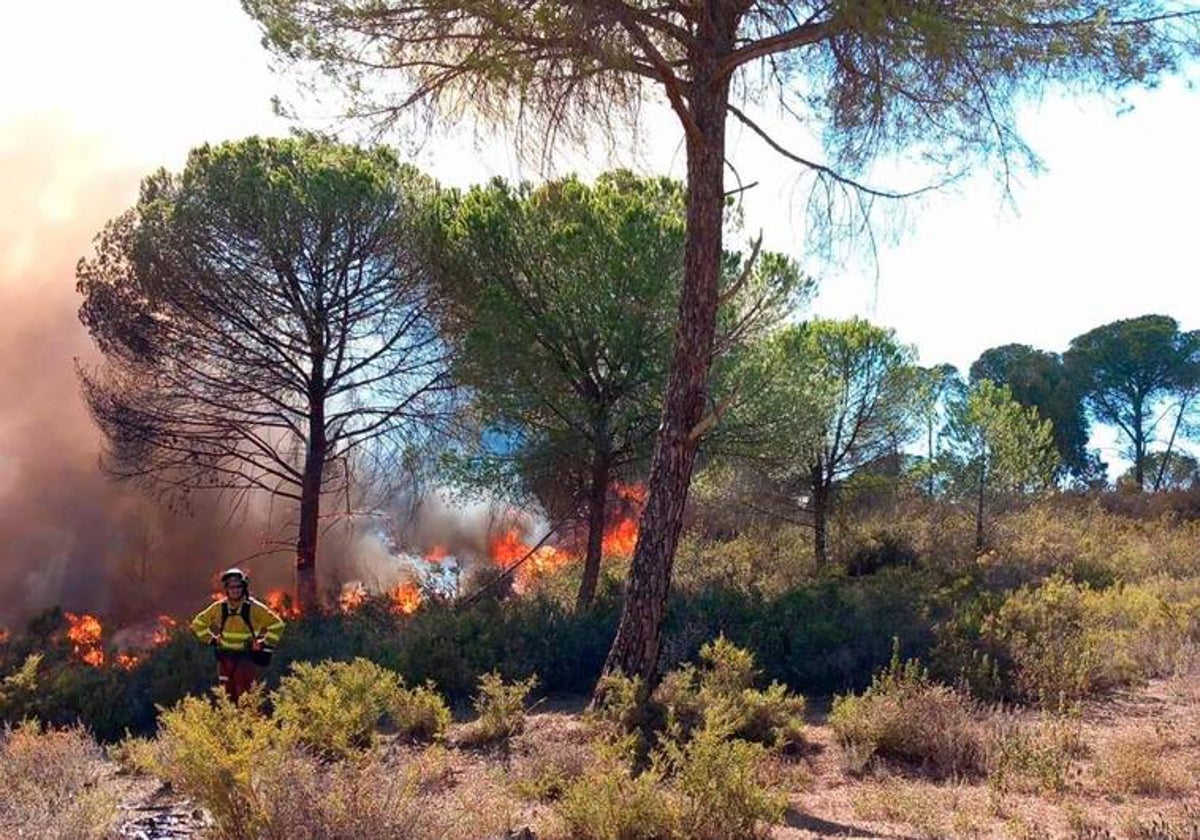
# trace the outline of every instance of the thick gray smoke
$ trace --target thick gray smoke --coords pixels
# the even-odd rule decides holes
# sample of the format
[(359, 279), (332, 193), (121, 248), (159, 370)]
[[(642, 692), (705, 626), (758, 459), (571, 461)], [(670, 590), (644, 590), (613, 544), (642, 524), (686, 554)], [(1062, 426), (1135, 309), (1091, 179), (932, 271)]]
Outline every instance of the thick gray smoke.
[[(203, 604), (218, 566), (252, 553), (262, 540), (262, 525), (250, 511), (230, 511), (217, 500), (196, 499), (190, 510), (168, 509), (134, 486), (112, 482), (98, 468), (102, 442), (79, 393), (75, 364), (95, 364), (98, 356), (77, 316), (74, 266), (106, 220), (133, 203), (142, 171), (114, 165), (96, 145), (47, 120), (8, 127), (0, 132), (0, 382), (0, 593), (0, 626), (17, 631), (32, 614), (56, 604), (68, 610), (94, 612), (117, 622), (137, 620), (144, 611), (186, 611)], [(256, 563), (283, 581), (287, 579), (286, 557)]]
[[(76, 315), (80, 300), (75, 288), (74, 268), (106, 221), (134, 203), (143, 168), (118, 164), (92, 141), (48, 120), (0, 129), (0, 404), (0, 593), (0, 628), (18, 632), (30, 617), (50, 606), (97, 614), (108, 627), (134, 623), (162, 612), (185, 616), (205, 604), (219, 569), (237, 562), (250, 570), (258, 593), (292, 586), (292, 512), (260, 499), (233, 505), (228, 500), (192, 497), (186, 507), (168, 505), (136, 486), (111, 480), (99, 468), (103, 441), (80, 395), (76, 366), (98, 364), (99, 355)], [(355, 520), (345, 528), (333, 523), (323, 539), (319, 564), (323, 590), (330, 591), (346, 580), (360, 580), (370, 589), (386, 589), (412, 577), (416, 559), (435, 545), (466, 562), (486, 557), (489, 534), (502, 524), (487, 505), (461, 507), (436, 494), (419, 504), (378, 519)]]

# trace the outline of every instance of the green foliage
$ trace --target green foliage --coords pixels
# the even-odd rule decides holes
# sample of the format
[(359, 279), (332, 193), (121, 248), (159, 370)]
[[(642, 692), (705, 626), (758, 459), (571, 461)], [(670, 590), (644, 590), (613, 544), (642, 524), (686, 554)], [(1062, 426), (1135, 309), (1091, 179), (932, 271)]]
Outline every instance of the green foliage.
[(258, 711), (261, 693), (257, 690), (243, 698), (241, 704), (233, 704), (220, 692), (213, 698), (189, 697), (160, 713), (159, 760), (154, 772), (180, 792), (196, 799), (209, 811), (223, 837), (240, 840), (262, 837), (268, 823), (266, 802), (257, 783), (278, 773), (286, 754), (284, 732), (275, 721)]
[(462, 743), (472, 746), (486, 746), (494, 744), (506, 744), (514, 736), (524, 731), (527, 698), (538, 682), (535, 676), (509, 683), (496, 671), (481, 676), (473, 705), (478, 717), (460, 737)]
[(445, 700), (436, 690), (432, 683), (410, 689), (400, 688), (393, 699), (388, 710), (392, 724), (398, 734), (407, 739), (415, 741), (427, 741), (442, 740), (453, 717)]
[(361, 658), (348, 662), (294, 663), (290, 674), (284, 677), (274, 695), (275, 716), (289, 738), (307, 746), (329, 758), (340, 758), (372, 746), (380, 722), (394, 708), (402, 708), (402, 681), (396, 673)]
[(965, 694), (934, 682), (917, 659), (901, 662), (897, 644), (890, 667), (876, 675), (868, 689), (861, 695), (843, 695), (835, 698), (829, 722), (844, 748), (853, 753), (856, 763), (863, 768), (874, 755), (922, 768), (939, 777), (979, 774), (985, 769), (986, 744), (974, 702)]
[(662, 745), (655, 759), (669, 774), (672, 786), (682, 797), (681, 817), (682, 837), (698, 840), (736, 840), (769, 836), (770, 828), (759, 824), (778, 822), (782, 817), (787, 799), (764, 783), (762, 765), (766, 755), (766, 747), (736, 738), (737, 724), (732, 720), (720, 721), (711, 715), (706, 725), (683, 745), (670, 739)]
[(700, 668), (689, 664), (667, 674), (654, 693), (654, 702), (662, 709), (667, 733), (675, 740), (685, 742), (696, 733), (710, 727), (716, 727), (731, 737), (774, 747), (793, 747), (801, 742), (805, 701), (802, 696), (792, 694), (781, 684), (773, 683), (764, 691), (752, 687), (759, 678), (753, 654), (748, 650), (737, 647), (722, 635), (700, 649)]
[(1089, 429), (1082, 403), (1080, 390), (1059, 354), (1042, 351), (1025, 345), (1010, 344), (986, 349), (970, 367), (970, 378), (973, 383), (986, 379), (998, 386), (1008, 387), (1013, 398), (1023, 406), (1036, 409), (1039, 416), (1052, 424), (1054, 440), (1062, 470), (1081, 482), (1093, 479), (1093, 463), (1087, 452)]
[(1155, 440), (1158, 422), (1168, 401), (1186, 402), (1200, 387), (1200, 331), (1182, 332), (1174, 318), (1161, 315), (1146, 315), (1105, 324), (1074, 338), (1065, 356), (1066, 365), (1083, 394), (1087, 408), (1098, 421), (1116, 427), (1128, 445), (1125, 454), (1134, 465), (1134, 482), (1139, 490), (1145, 485), (1145, 467), (1150, 443)]
[(595, 767), (568, 788), (556, 810), (566, 827), (568, 836), (580, 840), (677, 840), (680, 836), (680, 808), (675, 798), (662, 786), (660, 776), (653, 770), (634, 776), (626, 766), (613, 759)]

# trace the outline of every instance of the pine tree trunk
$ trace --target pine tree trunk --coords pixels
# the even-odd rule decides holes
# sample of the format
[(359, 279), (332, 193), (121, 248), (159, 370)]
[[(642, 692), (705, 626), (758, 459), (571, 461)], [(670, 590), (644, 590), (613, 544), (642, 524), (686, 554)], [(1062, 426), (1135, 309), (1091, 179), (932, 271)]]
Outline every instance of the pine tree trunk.
[(811, 469), (811, 477), (814, 531), (814, 559), (818, 568), (824, 568), (828, 561), (828, 547), (827, 524), (829, 504), (830, 487), (826, 481), (822, 464), (819, 460)]
[(641, 519), (621, 620), (604, 671), (642, 677), (646, 691), (655, 679), (674, 558), (698, 442), (693, 433), (704, 411), (715, 328), (722, 243), (725, 106), (728, 96), (728, 81), (714, 81), (711, 69), (698, 72), (690, 92), (691, 113), (698, 130), (687, 134), (687, 241), (685, 251), (684, 282), (680, 301), (672, 364), (669, 373), (662, 418), (648, 481), (648, 497)]
[(316, 571), (316, 561), (321, 489), (323, 481), (323, 472), (327, 451), (324, 423), (324, 400), (316, 400), (310, 411), (310, 430), (301, 490), (299, 532), (297, 542), (296, 569), (296, 595), (298, 608), (304, 614), (313, 614), (319, 608)]
[(606, 517), (610, 464), (609, 454), (598, 447), (593, 456), (591, 483), (589, 491), (588, 532), (587, 549), (582, 578), (576, 604), (577, 611), (582, 611), (591, 605), (596, 591), (602, 557), (603, 541)]

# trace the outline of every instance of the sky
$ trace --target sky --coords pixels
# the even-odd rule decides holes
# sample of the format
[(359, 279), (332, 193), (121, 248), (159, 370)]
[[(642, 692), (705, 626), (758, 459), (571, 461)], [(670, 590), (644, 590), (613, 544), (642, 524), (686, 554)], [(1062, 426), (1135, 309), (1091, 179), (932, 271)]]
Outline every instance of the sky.
[[(745, 196), (748, 231), (763, 230), (767, 246), (791, 254), (816, 273), (821, 287), (813, 312), (838, 317), (859, 315), (895, 329), (900, 339), (916, 346), (922, 364), (949, 362), (964, 370), (986, 348), (1013, 342), (1061, 352), (1073, 337), (1109, 321), (1151, 313), (1171, 314), (1187, 329), (1200, 328), (1195, 197), (1200, 194), (1200, 93), (1171, 82), (1155, 92), (1131, 95), (1125, 107), (1099, 100), (1051, 100), (1021, 115), (1026, 137), (1045, 162), (1045, 173), (1019, 179), (1008, 202), (985, 175), (912, 207), (897, 242), (881, 246), (876, 262), (861, 259), (841, 265), (811, 263), (796, 205), (798, 172), (751, 137), (731, 127), (729, 152), (745, 182), (758, 182)], [(284, 134), (290, 128), (270, 108), (272, 94), (288, 95), (293, 80), (272, 73), (255, 26), (235, 0), (47, 0), (8, 11), (0, 35), (0, 160), (5, 172), (38, 172), (36, 179), (0, 189), (0, 286), (26, 283), (30, 264), (41, 264), (36, 298), (73, 303), (73, 265), (102, 223), (135, 201), (138, 179), (156, 167), (180, 168), (190, 147), (252, 134)], [(465, 139), (421, 148), (414, 161), (445, 183), (462, 186), (494, 175), (535, 177), (500, 144)], [(650, 120), (641, 154), (624, 162), (682, 178), (684, 165), (678, 130), (669, 116)], [(603, 162), (567, 158), (561, 168), (597, 169)]]

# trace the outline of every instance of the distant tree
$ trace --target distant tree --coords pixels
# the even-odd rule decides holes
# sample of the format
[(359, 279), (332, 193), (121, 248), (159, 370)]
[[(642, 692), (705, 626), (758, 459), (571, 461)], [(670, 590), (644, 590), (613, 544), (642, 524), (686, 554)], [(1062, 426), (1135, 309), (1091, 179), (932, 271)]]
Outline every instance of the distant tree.
[(1051, 486), (1058, 463), (1051, 422), (1041, 418), (1035, 408), (1023, 406), (1013, 398), (1007, 386), (998, 386), (985, 378), (973, 384), (963, 399), (953, 407), (951, 423), (951, 436), (955, 446), (953, 460), (959, 489), (975, 501), (976, 549), (981, 552), (985, 547), (984, 526), (988, 500), (1002, 494), (1038, 492)]
[(1160, 315), (1147, 315), (1103, 325), (1073, 339), (1065, 356), (1065, 363), (1082, 392), (1085, 404), (1096, 421), (1114, 426), (1127, 441), (1126, 455), (1133, 464), (1134, 482), (1139, 490), (1145, 488), (1146, 460), (1150, 444), (1156, 440), (1159, 426), (1173, 401), (1179, 410), (1178, 417), (1182, 417), (1200, 380), (1200, 331), (1181, 332), (1175, 319)]
[(808, 492), (814, 531), (814, 555), (819, 565), (828, 562), (828, 521), (837, 484), (855, 471), (891, 453), (915, 432), (913, 350), (898, 343), (892, 331), (855, 319), (843, 321), (817, 319), (803, 324), (784, 328), (765, 339), (747, 358), (741, 375), (752, 385), (730, 424), (742, 431), (741, 451), (760, 463), (778, 480), (803, 486)]
[(914, 411), (923, 433), (925, 448), (925, 458), (916, 468), (917, 478), (931, 497), (937, 490), (939, 471), (937, 467), (939, 452), (938, 440), (948, 421), (948, 409), (955, 399), (960, 399), (967, 389), (958, 371), (953, 365), (944, 364), (931, 367), (914, 368), (912, 380)]
[(1078, 383), (1072, 379), (1060, 355), (1019, 344), (1009, 344), (985, 350), (971, 366), (969, 376), (972, 383), (987, 379), (998, 385), (1007, 386), (1015, 400), (1024, 406), (1036, 408), (1040, 416), (1053, 424), (1055, 444), (1060, 456), (1060, 471), (1064, 476), (1087, 483), (1101, 471), (1097, 458), (1088, 452), (1089, 428)]
[[(602, 131), (622, 137), (651, 94), (666, 99), (682, 126), (687, 166), (687, 229), (684, 282), (660, 430), (649, 474), (647, 499), (623, 614), (605, 670), (642, 675), (650, 687), (655, 675), (675, 552), (697, 449), (708, 421), (706, 396), (719, 297), (727, 120), (731, 117), (814, 176), (814, 217), (835, 225), (844, 220), (824, 198), (847, 199), (838, 206), (864, 212), (876, 199), (898, 196), (860, 181), (880, 155), (911, 150), (938, 170), (963, 171), (970, 161), (998, 159), (1004, 172), (1033, 160), (1016, 130), (1015, 105), (1061, 82), (1075, 88), (1116, 88), (1153, 81), (1175, 70), (1197, 47), (1196, 21), (1172, 0), (1130, 0), (1103, 7), (1090, 0), (1056, 2), (902, 3), (879, 0), (820, 2), (772, 0), (671, 0), (655, 3), (617, 0), (243, 0), (243, 7), (260, 22), (267, 43), (289, 60), (313, 62), (354, 96), (354, 112), (389, 119), (422, 104), (441, 119), (472, 113), (488, 123), (513, 126), (524, 136), (580, 141)], [(829, 164), (788, 148), (788, 142), (765, 128), (751, 107), (764, 102), (825, 142)], [(393, 77), (376, 87), (371, 80), (386, 74)]]
[[(643, 472), (658, 423), (683, 270), (684, 205), (682, 184), (666, 178), (642, 179), (626, 171), (603, 174), (592, 187), (572, 177), (540, 186), (512, 187), (500, 181), (470, 191), (457, 202), (447, 222), (445, 289), (456, 304), (460, 350), (455, 368), (456, 378), (470, 389), (489, 447), (467, 462), (478, 479), (507, 475), (506, 485), (542, 492), (542, 503), (567, 517), (582, 508), (587, 526), (587, 549), (578, 599), (580, 609), (591, 603), (599, 576), (609, 497), (614, 480)], [(722, 336), (736, 343), (776, 318), (812, 285), (786, 257), (767, 253), (750, 267), (736, 254), (726, 255), (726, 285), (733, 293), (724, 311)]]
[(346, 486), (352, 469), (368, 454), (397, 453), (423, 437), (446, 409), (450, 383), (445, 350), (430, 311), (427, 272), (413, 251), (424, 206), (433, 198), (434, 184), (384, 151), (329, 144), (316, 139), (251, 139), (193, 150), (181, 175), (160, 170), (143, 181), (138, 204), (108, 224), (97, 240), (95, 256), (77, 265), (82, 319), (105, 357), (101, 368), (80, 371), (85, 397), (109, 444), (106, 466), (113, 474), (175, 488), (262, 491), (298, 505), (296, 548), (297, 600), (304, 611), (317, 607), (316, 556), (322, 493)]
[[(1147, 453), (1146, 461), (1146, 473), (1156, 475), (1154, 491), (1187, 490), (1200, 486), (1200, 462), (1192, 455), (1177, 451), (1168, 452), (1164, 450)], [(1131, 466), (1117, 481), (1118, 487), (1137, 487), (1135, 469)]]

